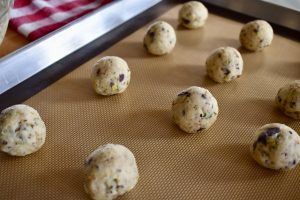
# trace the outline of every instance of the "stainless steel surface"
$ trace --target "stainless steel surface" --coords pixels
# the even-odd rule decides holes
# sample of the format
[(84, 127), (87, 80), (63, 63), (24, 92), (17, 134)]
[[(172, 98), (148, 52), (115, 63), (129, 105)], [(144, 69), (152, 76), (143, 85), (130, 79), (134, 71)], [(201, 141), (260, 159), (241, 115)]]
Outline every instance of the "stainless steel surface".
[(0, 60), (0, 94), (1, 94), (25, 80), (75, 51), (91, 42), (142, 12), (163, 0), (119, 0), (107, 5), (92, 13), (48, 35), (5, 57)]
[(271, 3), (276, 4), (280, 6), (286, 7), (297, 11), (300, 11), (300, 1), (298, 0), (261, 0), (264, 1)]
[[(0, 60), (0, 94), (1, 94), (56, 62), (86, 45), (147, 9), (162, 1), (163, 0), (118, 0), (68, 25), (52, 33), (1, 59)], [(229, 9), (258, 18), (265, 19), (269, 21), (295, 30), (300, 31), (300, 13), (287, 7), (283, 7), (266, 1), (271, 0), (201, 0), (204, 2)]]
[(270, 1), (254, 0), (201, 0), (204, 2), (226, 8), (231, 10), (257, 18), (264, 19), (270, 22), (298, 31), (300, 31), (300, 12), (295, 10), (288, 7), (284, 7), (277, 4), (271, 3)]

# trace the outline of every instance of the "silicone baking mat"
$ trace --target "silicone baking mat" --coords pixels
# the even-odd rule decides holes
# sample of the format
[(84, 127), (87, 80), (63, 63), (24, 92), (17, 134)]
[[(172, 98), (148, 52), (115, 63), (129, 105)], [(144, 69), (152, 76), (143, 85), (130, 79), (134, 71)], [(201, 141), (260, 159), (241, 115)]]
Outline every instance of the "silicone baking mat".
[[(285, 84), (299, 78), (300, 68), (300, 44), (284, 37), (276, 35), (271, 46), (262, 52), (250, 53), (241, 50), (238, 40), (239, 32), (243, 24), (211, 13), (204, 28), (190, 31), (177, 26), (178, 5), (159, 18), (175, 26), (178, 40), (175, 49), (171, 54), (160, 57), (148, 55), (144, 50), (142, 42), (147, 26), (134, 33), (25, 102), (39, 111), (47, 126), (47, 137), (45, 145), (40, 151), (25, 157), (10, 157), (3, 153), (0, 154), (0, 199), (89, 199), (83, 188), (83, 164), (85, 157), (100, 145), (108, 143), (117, 143), (125, 145), (135, 154), (140, 172), (139, 182), (133, 190), (119, 199), (138, 199), (142, 200), (153, 199), (300, 199), (300, 166), (289, 172), (277, 172), (265, 169), (256, 164), (249, 155), (249, 146), (254, 130), (267, 123), (277, 122), (284, 123), (300, 133), (300, 123), (285, 116), (275, 107), (274, 98), (279, 88)], [(170, 110), (172, 101), (178, 92), (193, 85), (204, 87), (210, 90), (218, 101), (220, 113), (216, 122), (208, 131), (197, 134), (185, 134), (172, 122)], [(92, 65), (100, 58), (107, 55), (120, 56), (128, 62), (132, 73), (131, 83), (123, 94), (109, 97), (101, 97), (94, 93), (89, 79)], [(231, 46), (240, 49), (245, 63), (244, 72), (240, 79), (224, 84), (216, 84), (206, 77), (204, 64), (206, 58), (212, 50), (221, 46)]]

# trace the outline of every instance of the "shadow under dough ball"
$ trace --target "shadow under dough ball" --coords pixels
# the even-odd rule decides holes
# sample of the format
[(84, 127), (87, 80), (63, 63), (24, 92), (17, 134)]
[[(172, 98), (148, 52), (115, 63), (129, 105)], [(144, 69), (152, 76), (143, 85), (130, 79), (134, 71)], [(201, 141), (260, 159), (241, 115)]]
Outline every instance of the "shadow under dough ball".
[(149, 26), (149, 27), (143, 41), (144, 47), (151, 54), (160, 56), (163, 55), (170, 53), (174, 48), (176, 43), (176, 34), (173, 27), (169, 24), (166, 22), (162, 21), (158, 21)]
[(300, 138), (297, 133), (289, 127), (283, 124), (275, 123), (267, 124), (258, 129), (255, 133), (252, 143), (250, 147), (250, 151), (252, 156), (257, 163), (267, 168), (277, 170), (290, 170), (294, 168), (299, 162), (300, 158)]
[(206, 129), (210, 128), (217, 119), (218, 113), (218, 107), (217, 100), (213, 96), (207, 89), (195, 86), (186, 89), (179, 93), (172, 103), (172, 114), (174, 122), (184, 131), (188, 133), (196, 133)]

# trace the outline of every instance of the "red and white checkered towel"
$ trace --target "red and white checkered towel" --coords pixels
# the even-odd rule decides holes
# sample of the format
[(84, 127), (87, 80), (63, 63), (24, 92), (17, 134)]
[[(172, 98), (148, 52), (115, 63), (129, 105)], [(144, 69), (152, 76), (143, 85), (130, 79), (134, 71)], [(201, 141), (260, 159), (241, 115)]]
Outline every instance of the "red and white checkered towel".
[(55, 30), (72, 21), (114, 0), (15, 0), (14, 7), (11, 12), (10, 26), (31, 40), (34, 40), (39, 38), (54, 30)]

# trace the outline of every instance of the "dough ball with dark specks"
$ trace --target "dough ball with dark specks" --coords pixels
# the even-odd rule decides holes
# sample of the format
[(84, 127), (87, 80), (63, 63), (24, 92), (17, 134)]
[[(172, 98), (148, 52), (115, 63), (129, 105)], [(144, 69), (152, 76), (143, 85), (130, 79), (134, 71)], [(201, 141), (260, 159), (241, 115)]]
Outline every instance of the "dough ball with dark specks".
[(201, 27), (204, 26), (205, 23), (208, 17), (208, 11), (206, 7), (200, 2), (196, 1), (189, 1), (191, 2), (184, 3), (179, 12), (179, 24), (180, 24), (187, 28), (192, 29), (196, 29)]
[(84, 185), (85, 191), (89, 194), (92, 199), (97, 200), (110, 200), (114, 199), (123, 194), (133, 189), (138, 181), (139, 175), (137, 166), (135, 158), (133, 154), (129, 149), (122, 145), (116, 144), (106, 144), (99, 147), (88, 156), (85, 161), (85, 181)]
[(3, 110), (0, 115), (0, 145), (1, 151), (5, 152), (13, 156), (25, 156), (32, 153), (36, 152), (38, 150), (44, 145), (46, 137), (46, 127), (38, 112), (33, 108), (26, 105), (21, 104), (12, 106)]
[(242, 46), (251, 51), (260, 51), (269, 46), (270, 46), (273, 39), (273, 30), (271, 26), (267, 21), (261, 20), (256, 20), (248, 23), (244, 25), (240, 33), (240, 42)]
[(293, 82), (286, 85), (279, 89), (279, 90), (276, 96), (275, 101), (277, 105), (282, 111), (283, 113), (292, 118), (296, 119), (300, 119), (300, 80), (297, 80)]
[(102, 58), (98, 61), (96, 63), (93, 67), (91, 75), (92, 84), (94, 89), (96, 93), (103, 95), (112, 95), (121, 93), (125, 91), (128, 86), (130, 82), (131, 77), (131, 73), (126, 61), (119, 57), (113, 56), (108, 56)]
[(277, 170), (289, 170), (295, 167), (299, 163), (300, 157), (300, 138), (297, 132), (287, 126), (283, 124), (275, 123), (267, 124), (263, 126), (256, 131), (252, 142), (250, 147), (250, 151), (252, 156), (257, 163), (267, 168)]
[(175, 99), (172, 104), (172, 113), (174, 122), (184, 131), (188, 133), (196, 133), (206, 129), (210, 128), (216, 120), (218, 115), (218, 106), (217, 101), (211, 93), (207, 89), (195, 86), (186, 89), (179, 93)]
[(176, 43), (176, 34), (173, 27), (169, 24), (166, 22), (162, 21), (158, 21), (151, 25), (150, 26), (144, 38), (144, 48), (150, 53), (154, 55), (162, 55), (170, 53), (174, 48)]
[(243, 60), (241, 55), (235, 48), (229, 47), (221, 47), (216, 49), (215, 49), (207, 59), (206, 62), (206, 70), (209, 77), (213, 80), (219, 83), (222, 83), (231, 81), (238, 78), (242, 75), (243, 69)]

